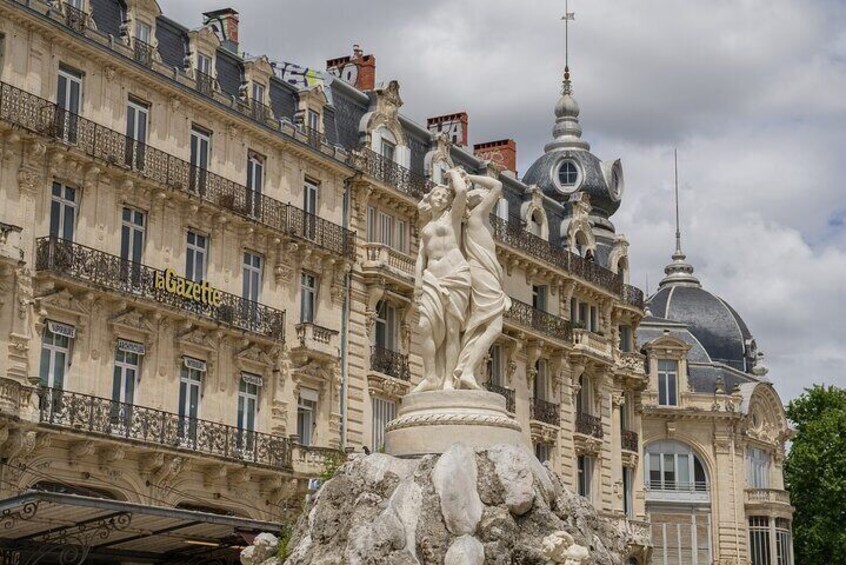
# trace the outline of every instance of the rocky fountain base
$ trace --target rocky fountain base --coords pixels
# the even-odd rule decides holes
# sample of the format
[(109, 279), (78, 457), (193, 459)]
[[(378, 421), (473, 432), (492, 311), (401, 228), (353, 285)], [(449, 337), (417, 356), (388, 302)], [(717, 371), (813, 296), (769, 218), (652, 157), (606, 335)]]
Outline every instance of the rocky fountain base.
[(330, 565), (362, 564), (385, 565), (474, 565), (623, 564), (637, 542), (613, 521), (601, 518), (587, 501), (564, 488), (559, 478), (540, 463), (525, 447), (505, 444), (472, 448), (456, 442), (443, 453), (405, 459), (383, 454), (355, 455), (320, 490), (313, 505), (301, 517), (287, 546), (289, 552), (284, 560), (276, 557), (273, 538), (264, 535), (241, 555), (243, 564)]

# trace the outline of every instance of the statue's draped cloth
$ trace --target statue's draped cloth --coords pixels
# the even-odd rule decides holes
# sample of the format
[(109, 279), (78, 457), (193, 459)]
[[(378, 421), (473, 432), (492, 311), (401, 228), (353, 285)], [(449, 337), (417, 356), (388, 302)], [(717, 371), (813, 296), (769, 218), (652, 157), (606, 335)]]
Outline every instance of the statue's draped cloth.
[(511, 307), (511, 300), (504, 291), (502, 286), (503, 276), (503, 269), (496, 256), (495, 249), (469, 236), (466, 230), (463, 239), (464, 253), (469, 265), (471, 277), (471, 307), (469, 311), (469, 316), (465, 324), (462, 342), (462, 351), (458, 364), (458, 371), (468, 362), (468, 356), (474, 345), (484, 332), (487, 326), (501, 316)]
[(446, 328), (446, 315), (450, 315), (464, 321), (468, 310), (471, 281), (470, 268), (466, 261), (455, 261), (449, 268), (449, 271), (438, 275), (428, 268), (424, 270), (422, 280), (422, 288), (420, 304), (420, 316), (429, 320), (436, 343), (442, 342), (445, 336)]

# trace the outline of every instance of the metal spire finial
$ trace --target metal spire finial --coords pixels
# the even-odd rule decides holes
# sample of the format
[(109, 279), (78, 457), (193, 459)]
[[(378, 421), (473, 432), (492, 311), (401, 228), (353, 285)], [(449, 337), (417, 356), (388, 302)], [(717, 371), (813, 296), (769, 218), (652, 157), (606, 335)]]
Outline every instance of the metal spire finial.
[(699, 280), (693, 275), (694, 269), (692, 265), (686, 262), (686, 257), (681, 248), (680, 216), (679, 211), (678, 155), (677, 148), (674, 148), (674, 185), (675, 207), (675, 215), (676, 229), (675, 233), (676, 245), (675, 251), (672, 256), (673, 262), (665, 267), (665, 276), (659, 284), (659, 288), (672, 284), (678, 284), (688, 286), (701, 286)]
[(564, 73), (565, 89), (569, 89), (570, 74), (569, 65), (569, 22), (575, 20), (575, 13), (569, 11), (569, 0), (565, 0), (565, 15), (561, 18), (565, 23), (565, 68)]
[(678, 155), (677, 148), (674, 148), (674, 180), (675, 202), (675, 210), (676, 230), (675, 234), (676, 240), (676, 255), (683, 255), (681, 248), (680, 219), (679, 221), (679, 197), (678, 174)]

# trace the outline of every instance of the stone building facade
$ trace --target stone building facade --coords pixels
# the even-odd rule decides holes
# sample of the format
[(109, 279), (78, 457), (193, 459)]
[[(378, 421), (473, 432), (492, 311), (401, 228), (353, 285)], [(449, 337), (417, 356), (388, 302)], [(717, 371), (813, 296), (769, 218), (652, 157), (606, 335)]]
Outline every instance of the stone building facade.
[[(768, 516), (790, 519), (779, 497), (758, 500), (736, 485), (724, 487), (715, 466), (732, 460), (736, 477), (746, 475), (738, 434), (776, 455), (787, 426), (772, 388), (746, 373), (738, 394), (727, 380), (721, 397), (692, 388), (683, 411), (656, 407), (658, 351), (673, 351), (683, 367), (687, 344), (674, 337), (643, 335), (644, 296), (628, 282), (628, 243), (610, 220), (622, 202), (624, 182), (620, 160), (600, 160), (583, 138), (568, 70), (556, 108), (551, 141), (526, 173), (518, 178), (513, 139), (469, 144), (467, 114), (431, 117), (424, 127), (404, 115), (398, 82), (376, 82), (376, 58), (356, 47), (351, 55), (329, 60), (324, 74), (239, 51), (238, 14), (228, 9), (205, 14), (205, 26), (190, 30), (163, 15), (154, 0), (77, 0), (57, 2), (0, 2), (0, 349), (0, 506), (17, 516), (15, 528), (33, 527), (29, 540), (45, 540), (23, 509), (27, 500), (60, 522), (70, 508), (110, 508), (136, 517), (121, 529), (112, 522), (108, 548), (88, 544), (92, 562), (188, 561), (198, 547), (237, 548), (239, 533), (288, 520), (301, 505), (310, 482), (352, 450), (381, 450), (385, 426), (421, 372), (412, 303), (418, 200), (454, 166), (500, 178), (504, 196), (490, 220), (513, 303), (481, 379), (489, 390), (502, 394), (538, 457), (560, 473), (565, 483), (642, 540), (630, 548), (633, 563), (650, 559), (648, 516), (661, 518), (645, 468), (642, 432), (652, 441), (696, 437), (713, 498), (709, 558), (749, 560), (743, 500), (775, 509)], [(173, 520), (146, 546), (128, 533), (145, 520)], [(770, 419), (764, 429), (745, 425), (744, 413)], [(776, 457), (771, 485), (782, 489)]]

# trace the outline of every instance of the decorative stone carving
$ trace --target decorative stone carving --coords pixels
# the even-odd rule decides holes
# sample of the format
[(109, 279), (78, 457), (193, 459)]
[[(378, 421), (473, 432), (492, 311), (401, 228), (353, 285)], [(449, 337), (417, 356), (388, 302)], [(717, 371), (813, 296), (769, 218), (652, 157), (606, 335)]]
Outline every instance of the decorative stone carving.
[(590, 558), (590, 552), (586, 547), (576, 544), (572, 536), (567, 532), (562, 530), (549, 535), (542, 542), (542, 556), (547, 559), (553, 564), (574, 565), (581, 565), (587, 563)]

